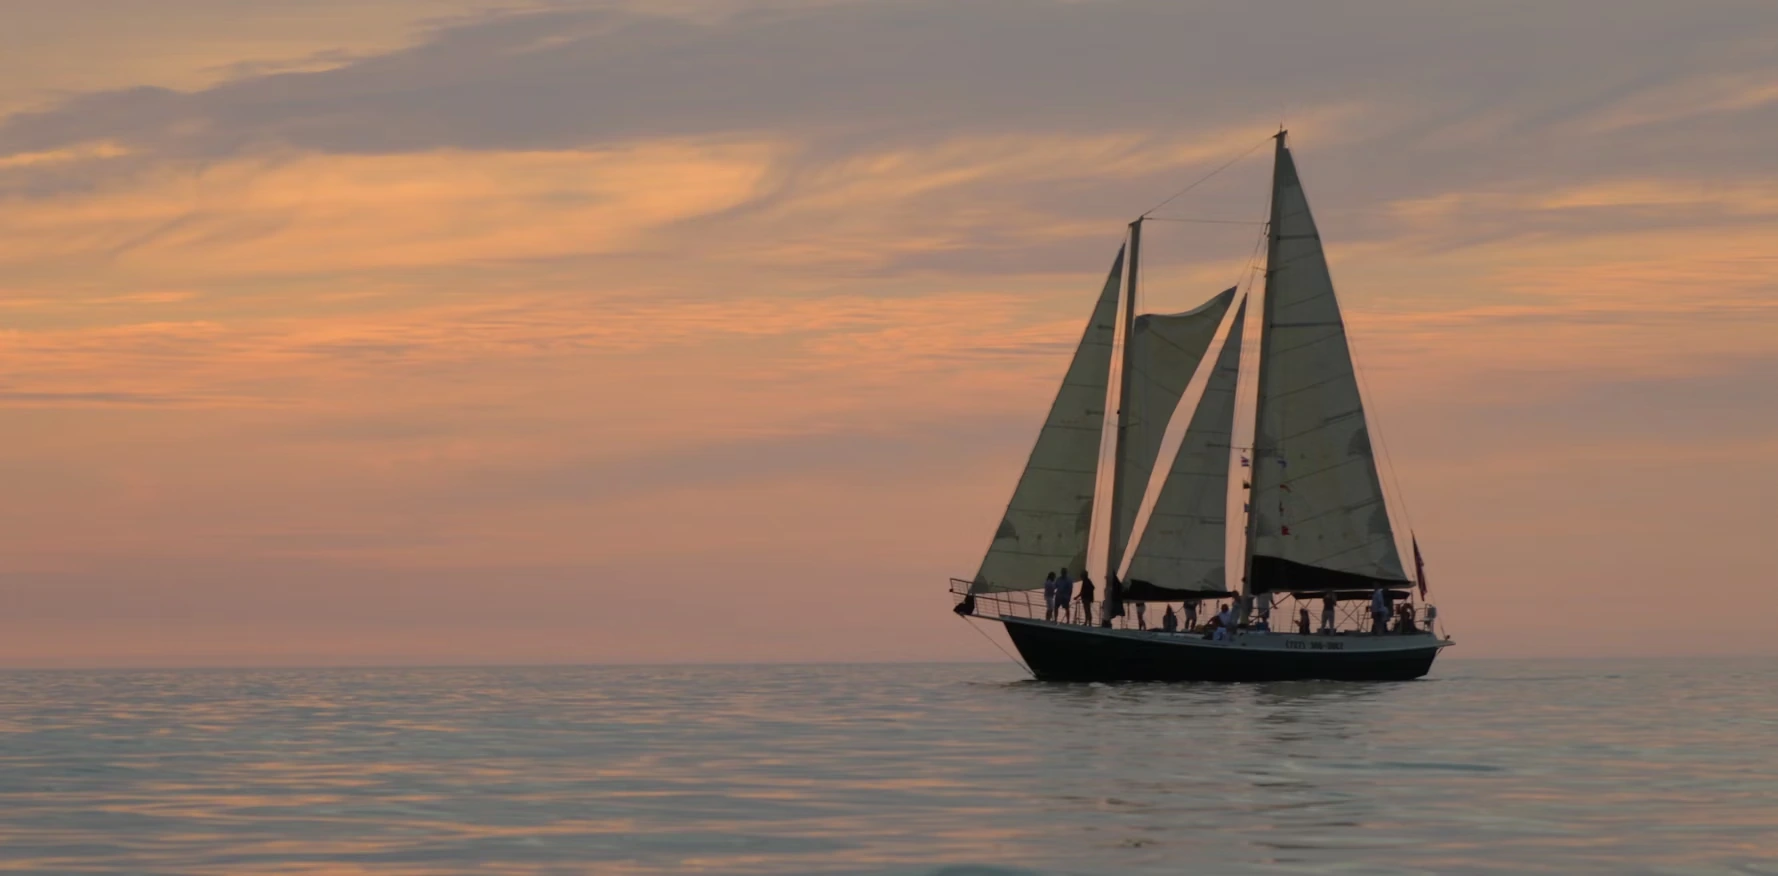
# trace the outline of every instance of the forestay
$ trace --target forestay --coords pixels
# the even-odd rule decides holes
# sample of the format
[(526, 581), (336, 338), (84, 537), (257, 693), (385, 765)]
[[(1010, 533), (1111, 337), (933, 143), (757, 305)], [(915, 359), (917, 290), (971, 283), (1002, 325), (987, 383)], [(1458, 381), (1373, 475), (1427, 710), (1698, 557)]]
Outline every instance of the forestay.
[(1231, 442), (1246, 304), (1243, 299), (1229, 329), (1131, 559), (1127, 576), (1131, 595), (1153, 600), (1182, 597), (1192, 592), (1222, 592), (1226, 590), (1226, 514)]
[(1046, 574), (1065, 567), (1076, 576), (1085, 565), (1116, 325), (1124, 252), (1120, 250), (1005, 513), (970, 589), (974, 592), (1039, 589)]
[(1378, 476), (1345, 331), (1318, 233), (1291, 156), (1280, 135), (1275, 176), (1258, 388), (1258, 413), (1252, 476), (1253, 529), (1250, 592), (1400, 585), (1406, 581)]

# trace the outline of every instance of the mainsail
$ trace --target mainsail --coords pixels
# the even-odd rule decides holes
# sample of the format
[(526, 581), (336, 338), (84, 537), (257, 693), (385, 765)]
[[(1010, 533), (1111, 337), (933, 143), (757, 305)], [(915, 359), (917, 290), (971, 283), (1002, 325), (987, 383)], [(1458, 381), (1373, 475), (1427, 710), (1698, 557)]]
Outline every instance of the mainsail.
[(1075, 576), (1085, 565), (1100, 452), (1124, 258), (1121, 248), (1002, 520), (970, 588), (974, 592), (1040, 589), (1046, 574), (1065, 567)]
[[(1126, 484), (1136, 487), (1122, 492), (1116, 512), (1114, 546), (1127, 544), (1172, 415), (1210, 346), (1236, 292), (1231, 287), (1192, 311), (1170, 315), (1146, 314), (1135, 319), (1127, 360), (1130, 364), (1131, 383), (1126, 421), (1127, 436), (1121, 461)], [(1111, 556), (1110, 569), (1121, 566), (1121, 557)]]
[(1244, 300), (1237, 310), (1226, 337), (1128, 566), (1126, 593), (1130, 598), (1153, 600), (1188, 597), (1192, 592), (1226, 592), (1226, 515), (1231, 443), (1246, 305)]
[(1248, 592), (1304, 591), (1406, 584), (1406, 580), (1379, 480), (1343, 322), (1315, 223), (1282, 132), (1277, 144), (1257, 394), (1257, 419), (1252, 476)]

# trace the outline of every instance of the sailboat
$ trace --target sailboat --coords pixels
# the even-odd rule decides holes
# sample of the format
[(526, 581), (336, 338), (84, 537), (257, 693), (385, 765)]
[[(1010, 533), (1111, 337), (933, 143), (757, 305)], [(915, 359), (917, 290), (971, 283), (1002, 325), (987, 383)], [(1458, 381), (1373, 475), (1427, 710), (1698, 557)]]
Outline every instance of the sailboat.
[[(975, 577), (952, 580), (953, 610), (967, 618), (1001, 623), (1031, 673), (1041, 680), (1122, 681), (1408, 680), (1424, 676), (1451, 638), (1439, 636), (1436, 609), (1428, 600), (1417, 540), (1411, 540), (1415, 575), (1409, 578), (1379, 473), (1346, 332), (1317, 229), (1283, 130), (1276, 137), (1256, 356), (1247, 375), (1242, 354), (1249, 302), (1238, 288), (1223, 291), (1198, 308), (1179, 314), (1136, 314), (1143, 217), (1131, 223), (1017, 486)], [(1078, 579), (1092, 554), (1104, 557), (1097, 591), (1104, 601), (1059, 605), (1047, 595), (1046, 578)], [(1190, 412), (1171, 461), (1158, 459), (1176, 409)], [(1235, 446), (1236, 417), (1252, 417), (1251, 445)], [(1229, 518), (1242, 509), (1239, 550), (1230, 550)]]

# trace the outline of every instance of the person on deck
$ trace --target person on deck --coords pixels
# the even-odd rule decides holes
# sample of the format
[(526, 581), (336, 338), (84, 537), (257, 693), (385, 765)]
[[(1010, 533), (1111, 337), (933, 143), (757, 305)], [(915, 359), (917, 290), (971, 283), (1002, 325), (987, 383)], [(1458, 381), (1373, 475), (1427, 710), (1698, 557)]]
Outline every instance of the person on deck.
[(1080, 583), (1079, 600), (1081, 604), (1082, 624), (1092, 626), (1092, 611), (1096, 593), (1096, 588), (1089, 575), (1083, 570)]
[(1309, 635), (1311, 630), (1310, 612), (1307, 607), (1299, 607), (1298, 628), (1297, 630), (1300, 635)]
[(1323, 594), (1320, 632), (1324, 634), (1334, 634), (1336, 630), (1336, 616), (1337, 596), (1334, 591), (1330, 590)]
[(1371, 631), (1373, 635), (1379, 635), (1386, 631), (1390, 614), (1388, 597), (1384, 588), (1380, 585), (1374, 590), (1371, 600), (1371, 612), (1373, 624)]
[(1138, 625), (1138, 630), (1146, 630), (1146, 603), (1142, 601), (1133, 602), (1135, 615)]
[(1171, 605), (1168, 605), (1164, 613), (1162, 620), (1162, 631), (1169, 633), (1175, 632), (1178, 628), (1178, 620)]
[(1269, 631), (1269, 618), (1272, 605), (1272, 597), (1270, 593), (1258, 595), (1254, 597), (1257, 616), (1257, 626)]
[(1101, 626), (1109, 628), (1113, 620), (1124, 615), (1123, 585), (1116, 573), (1108, 574), (1106, 599), (1102, 613)]
[(1198, 620), (1198, 616), (1199, 600), (1192, 599), (1184, 602), (1183, 606), (1184, 618), (1184, 629), (1189, 630), (1196, 628)]
[(1055, 617), (1056, 572), (1049, 572), (1043, 586), (1046, 621), (1054, 621)]
[(1056, 602), (1057, 620), (1064, 623), (1071, 622), (1071, 604), (1073, 597), (1074, 583), (1064, 567), (1057, 583)]
[(1220, 635), (1225, 638), (1233, 632), (1237, 623), (1238, 613), (1234, 604), (1232, 603), (1223, 607), (1218, 616)]
[(1395, 631), (1399, 634), (1410, 634), (1418, 632), (1414, 618), (1414, 610), (1411, 602), (1404, 602), (1397, 612), (1397, 620)]

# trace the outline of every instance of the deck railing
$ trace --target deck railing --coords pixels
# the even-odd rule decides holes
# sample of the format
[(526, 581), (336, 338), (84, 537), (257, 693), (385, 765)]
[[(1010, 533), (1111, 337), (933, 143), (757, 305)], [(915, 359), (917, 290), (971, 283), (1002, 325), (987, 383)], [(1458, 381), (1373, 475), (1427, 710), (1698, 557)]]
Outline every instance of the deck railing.
[[(1077, 595), (1068, 607), (1051, 618), (1041, 590), (985, 592), (970, 594), (970, 581), (952, 578), (949, 583), (957, 613), (990, 618), (1009, 617), (1086, 624), (1089, 620)], [(1183, 603), (1140, 603), (1126, 600), (1123, 615), (1112, 620), (1111, 628), (1133, 630), (1160, 630), (1166, 607), (1173, 606), (1180, 631), (1199, 630), (1229, 602), (1229, 598), (1201, 600), (1195, 625), (1187, 626)], [(1318, 634), (1321, 624), (1321, 599), (1317, 597), (1298, 599), (1288, 594), (1276, 594), (1267, 625), (1273, 633), (1297, 633), (1300, 608), (1309, 609), (1309, 632)], [(1369, 600), (1341, 600), (1335, 604), (1335, 634), (1367, 634), (1371, 632), (1372, 620)], [(1436, 609), (1424, 602), (1415, 602), (1413, 615), (1416, 627), (1421, 631), (1431, 630), (1436, 620)], [(1100, 597), (1092, 607), (1090, 620), (1094, 626), (1104, 626), (1104, 601)], [(1391, 633), (1397, 629), (1397, 618), (1392, 614), (1389, 625)], [(1249, 627), (1258, 620), (1257, 612), (1249, 616)], [(972, 600), (969, 611), (962, 610), (966, 600)]]

